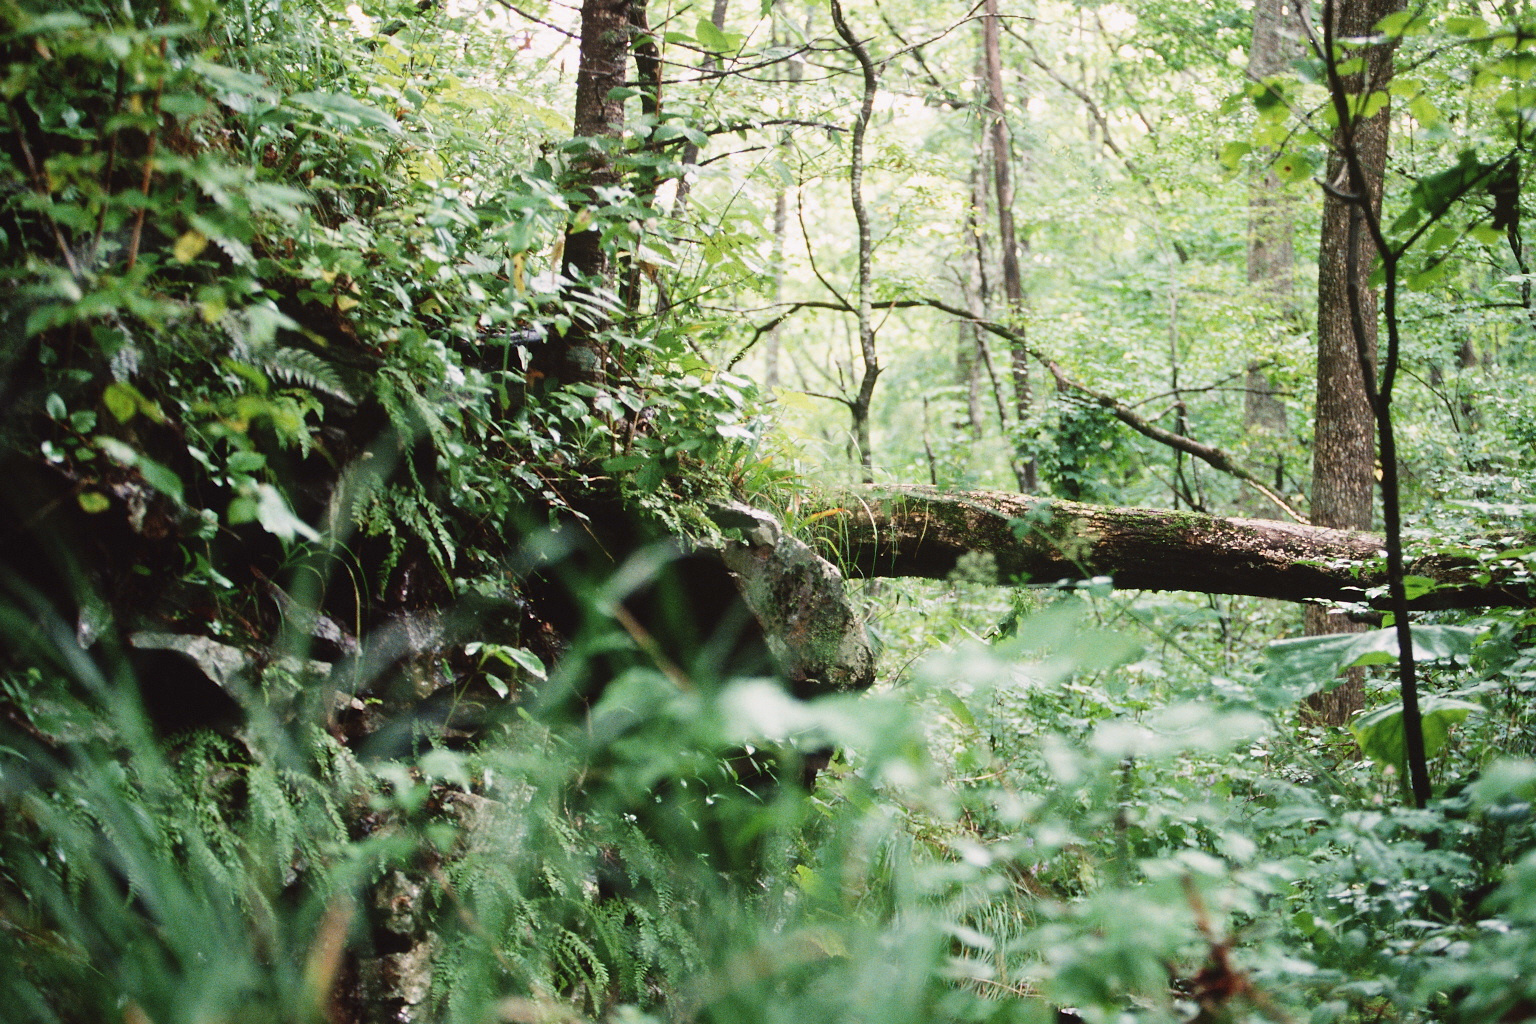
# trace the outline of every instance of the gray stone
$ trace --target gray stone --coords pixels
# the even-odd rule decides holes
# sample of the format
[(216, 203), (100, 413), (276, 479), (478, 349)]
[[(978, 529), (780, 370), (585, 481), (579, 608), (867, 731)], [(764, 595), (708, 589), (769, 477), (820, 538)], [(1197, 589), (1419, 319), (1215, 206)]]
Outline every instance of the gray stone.
[(736, 580), (746, 603), (764, 628), (770, 649), (798, 693), (811, 694), (864, 689), (874, 682), (876, 656), (865, 621), (852, 607), (841, 572), (797, 538), (789, 535), (771, 515), (735, 502), (712, 508), (711, 517), (724, 529), (739, 531), (744, 540), (725, 542), (719, 553)]

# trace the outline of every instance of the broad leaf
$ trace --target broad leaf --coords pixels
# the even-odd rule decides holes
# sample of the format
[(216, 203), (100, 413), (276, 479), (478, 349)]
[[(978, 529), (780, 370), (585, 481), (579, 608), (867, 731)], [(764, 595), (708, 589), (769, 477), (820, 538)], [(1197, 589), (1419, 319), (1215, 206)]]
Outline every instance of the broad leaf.
[[(1316, 693), (1329, 691), (1344, 681), (1340, 673), (1351, 667), (1395, 663), (1398, 658), (1398, 643), (1395, 627), (1362, 633), (1288, 639), (1270, 643), (1267, 653), (1269, 661), (1263, 681), (1266, 707), (1282, 707)], [(1420, 661), (1450, 660), (1468, 657), (1481, 630), (1475, 627), (1419, 625), (1412, 627), (1415, 660)]]
[[(1399, 701), (1356, 716), (1350, 724), (1350, 729), (1365, 756), (1383, 767), (1390, 766), (1402, 769), (1406, 759), (1406, 731), (1403, 720), (1403, 707)], [(1464, 721), (1469, 715), (1483, 710), (1481, 705), (1469, 701), (1430, 695), (1420, 701), (1425, 754), (1427, 758), (1434, 757), (1444, 745), (1451, 727)]]

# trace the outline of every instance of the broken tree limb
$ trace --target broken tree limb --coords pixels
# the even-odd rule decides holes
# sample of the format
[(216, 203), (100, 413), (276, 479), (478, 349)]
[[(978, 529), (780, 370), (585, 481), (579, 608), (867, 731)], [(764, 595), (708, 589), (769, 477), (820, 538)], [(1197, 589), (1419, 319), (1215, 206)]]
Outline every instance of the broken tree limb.
[[(814, 529), (848, 576), (947, 578), (965, 554), (980, 551), (995, 560), (998, 581), (1043, 585), (1109, 576), (1118, 588), (1255, 596), (1291, 601), (1373, 601), (1372, 590), (1386, 584), (1382, 540), (1372, 535), (1275, 521), (1217, 517), (1199, 513), (1138, 508), (1110, 508), (1001, 492), (948, 492), (917, 486), (876, 486), (835, 491), (801, 507), (801, 517), (818, 517)], [(1433, 555), (1416, 561), (1409, 572), (1440, 584), (1412, 602), (1415, 609), (1531, 606), (1536, 599), (1527, 583), (1477, 582), (1472, 560)]]

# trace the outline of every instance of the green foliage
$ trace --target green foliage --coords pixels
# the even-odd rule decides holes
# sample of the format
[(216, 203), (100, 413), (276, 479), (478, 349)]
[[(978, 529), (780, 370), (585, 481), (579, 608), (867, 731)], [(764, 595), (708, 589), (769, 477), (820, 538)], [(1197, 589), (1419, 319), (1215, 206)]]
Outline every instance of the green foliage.
[[(850, 271), (839, 150), (846, 82), (800, 91), (714, 69), (787, 63), (807, 28), (770, 4), (765, 26), (653, 17), (672, 68), (711, 61), (610, 146), (617, 179), (591, 204), (554, 59), (458, 6), (0, 4), (8, 119), (0, 151), (6, 449), (59, 484), (55, 506), (133, 535), (98, 594), (45, 598), (8, 574), (0, 627), (0, 998), (27, 1020), (312, 1021), (356, 1010), (445, 1020), (1042, 1021), (1068, 1006), (1085, 1021), (1505, 1019), (1530, 1007), (1534, 920), (1531, 616), (1517, 611), (1416, 625), (1437, 798), (1421, 812), (1396, 807), (1405, 729), (1389, 693), (1352, 724), (1366, 763), (1295, 725), (1297, 703), (1355, 667), (1396, 661), (1392, 632), (1277, 643), (1293, 615), (1232, 602), (1113, 596), (1106, 580), (1067, 594), (1000, 590), (983, 555), (944, 589), (871, 584), (893, 677), (877, 694), (798, 701), (767, 680), (686, 675), (615, 618), (606, 579), (576, 596), (586, 631), (555, 637), (511, 597), (548, 547), (525, 532), (529, 518), (577, 519), (610, 498), (679, 534), (705, 532), (696, 502), (731, 490), (780, 500), (799, 483), (777, 453), (840, 473), (847, 439), (825, 410), (857, 372), (831, 313), (784, 322), (777, 434), (760, 415), (752, 376), (718, 368), (767, 349), (758, 302), (824, 295)], [(1030, 37), (1008, 37), (1014, 68), (1077, 67), (1111, 115), (1083, 133), (1082, 99), (1037, 76), (1015, 136), (1037, 171), (1020, 182), (1032, 306), (1015, 323), (1062, 367), (1195, 436), (1278, 455), (1281, 490), (1303, 490), (1304, 430), (1248, 438), (1233, 383), (1258, 363), (1304, 421), (1309, 357), (1296, 317), (1243, 284), (1246, 182), (1219, 180), (1212, 141), (1248, 128), (1213, 98), (1238, 90), (1255, 104), (1253, 132), (1218, 159), (1231, 172), (1272, 153), (1279, 178), (1300, 184), (1322, 164), (1322, 130), (1286, 121), (1318, 98), (1314, 82), (1275, 79), (1245, 87), (1209, 49), (1241, 46), (1243, 9), (1229, 3), (1134, 4), (1032, 8)], [(1418, 131), (1392, 187), (1393, 239), (1419, 241), (1403, 314), (1413, 333), (1404, 443), (1427, 544), (1456, 536), (1501, 570), (1529, 574), (1530, 325), (1505, 188), (1529, 98), (1527, 35), (1455, 13), (1395, 19), (1418, 68), (1391, 88)], [(973, 376), (955, 379), (952, 324), (896, 309), (881, 325), (886, 469), (947, 482), (998, 483), (1020, 455), (1063, 497), (1227, 503), (1235, 490), (1131, 440), (1103, 409), (1058, 393), (1018, 418), (1002, 351), (961, 332)], [(976, 224), (968, 89), (936, 77), (975, 62), (969, 41), (934, 7), (898, 11), (924, 33), (881, 51), (925, 61), (874, 133), (869, 156), (884, 297), (935, 292), (944, 267), (969, 306)], [(249, 649), (253, 676), (226, 686), (241, 727), (157, 735), (145, 721), (120, 637), (162, 615)], [(557, 242), (569, 227), (593, 228), (631, 282), (582, 294), (562, 285)], [(601, 382), (550, 390), (528, 376), (538, 350), (590, 328), (610, 371)], [(380, 623), (384, 607), (444, 612), (441, 637), (401, 655), (416, 618)], [(293, 658), (312, 633), (342, 651), (330, 666)], [(802, 235), (765, 243), (779, 198)], [(692, 192), (671, 206), (657, 197), (687, 160)], [(701, 149), (740, 135), (752, 166)], [(392, 717), (395, 728), (343, 742), (356, 722)], [(999, 384), (970, 407), (985, 355)], [(800, 769), (834, 751), (811, 793)]]

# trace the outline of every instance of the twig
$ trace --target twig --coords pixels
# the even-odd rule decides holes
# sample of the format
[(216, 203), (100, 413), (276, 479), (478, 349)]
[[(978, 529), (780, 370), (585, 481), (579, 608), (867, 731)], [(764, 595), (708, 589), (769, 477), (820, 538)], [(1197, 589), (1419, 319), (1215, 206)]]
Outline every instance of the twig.
[[(163, 74), (155, 87), (151, 107), (151, 120), (154, 126), (149, 132), (144, 158), (144, 165), (140, 189), (146, 202), (136, 212), (128, 246), (126, 270), (130, 272), (135, 268), (141, 242), (143, 225), (149, 204), (154, 168), (154, 161), (159, 135), (159, 116), (164, 80)], [(165, 40), (161, 39), (159, 48), (161, 59), (165, 54)]]

